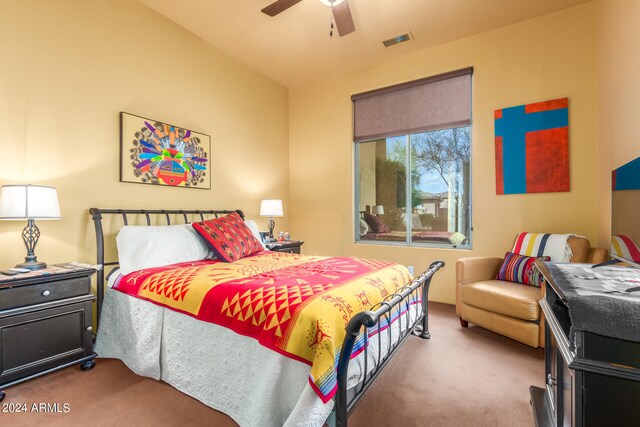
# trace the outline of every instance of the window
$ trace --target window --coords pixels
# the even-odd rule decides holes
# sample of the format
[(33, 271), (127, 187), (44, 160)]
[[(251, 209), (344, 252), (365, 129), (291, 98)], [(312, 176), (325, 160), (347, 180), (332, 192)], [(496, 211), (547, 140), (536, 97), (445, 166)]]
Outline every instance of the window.
[[(356, 174), (355, 203), (356, 208), (355, 229), (355, 241), (366, 242), (418, 245), (438, 245), (448, 247), (471, 246), (470, 158), (471, 150), (471, 68), (390, 88), (354, 96), (354, 114)], [(359, 99), (367, 102), (359, 105)]]

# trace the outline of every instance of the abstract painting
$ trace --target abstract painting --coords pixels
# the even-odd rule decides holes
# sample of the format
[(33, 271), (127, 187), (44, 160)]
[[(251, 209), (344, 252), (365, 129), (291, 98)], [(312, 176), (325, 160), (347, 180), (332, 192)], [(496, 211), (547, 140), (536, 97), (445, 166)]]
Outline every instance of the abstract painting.
[(187, 129), (123, 112), (121, 112), (121, 162), (120, 169), (122, 182), (127, 182), (166, 186), (210, 189), (210, 137)]
[(612, 171), (612, 191), (631, 190), (640, 190), (640, 157), (635, 159)]
[(495, 110), (494, 116), (495, 122), (496, 193), (497, 194), (515, 194), (570, 191), (568, 121), (568, 98), (554, 100)]

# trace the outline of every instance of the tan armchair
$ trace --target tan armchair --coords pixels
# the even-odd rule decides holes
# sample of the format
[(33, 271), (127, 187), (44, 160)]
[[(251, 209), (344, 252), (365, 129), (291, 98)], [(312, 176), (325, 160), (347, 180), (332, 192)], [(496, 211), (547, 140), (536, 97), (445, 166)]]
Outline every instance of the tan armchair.
[[(503, 257), (472, 257), (459, 259), (456, 264), (456, 313), (460, 317), (461, 327), (467, 327), (470, 322), (533, 347), (544, 347), (544, 320), (538, 302), (544, 295), (545, 289), (495, 279), (503, 260)], [(588, 240), (581, 237), (570, 237), (568, 242), (572, 249), (573, 255), (570, 261), (581, 263), (599, 263), (608, 260), (607, 250), (596, 248), (591, 248)]]

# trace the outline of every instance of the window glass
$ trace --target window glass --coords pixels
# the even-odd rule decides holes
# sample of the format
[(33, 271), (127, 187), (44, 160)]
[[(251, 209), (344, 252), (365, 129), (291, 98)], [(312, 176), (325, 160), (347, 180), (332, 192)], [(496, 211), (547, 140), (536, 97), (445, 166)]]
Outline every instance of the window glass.
[(457, 247), (470, 244), (471, 230), (470, 173), (470, 126), (465, 126), (357, 143), (357, 187), (356, 191), (358, 214), (356, 240), (361, 241), (391, 242), (422, 245), (440, 245)]
[(359, 194), (359, 238), (363, 240), (374, 240), (407, 242), (406, 220), (406, 166), (407, 160), (406, 137), (399, 137), (359, 143), (358, 148)]
[(470, 235), (470, 127), (460, 127), (410, 135), (412, 168), (418, 177), (419, 182), (413, 197), (412, 227), (412, 241), (418, 242), (451, 244), (457, 246), (468, 242)]

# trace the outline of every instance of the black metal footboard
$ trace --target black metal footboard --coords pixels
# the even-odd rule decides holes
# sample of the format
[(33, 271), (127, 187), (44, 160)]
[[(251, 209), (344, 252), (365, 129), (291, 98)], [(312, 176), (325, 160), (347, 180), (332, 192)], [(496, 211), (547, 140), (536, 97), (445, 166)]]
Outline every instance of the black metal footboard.
[[(428, 327), (428, 292), (431, 280), (434, 274), (445, 265), (443, 261), (434, 261), (429, 268), (409, 284), (403, 287), (369, 310), (358, 313), (352, 317), (346, 328), (346, 336), (343, 343), (339, 359), (337, 374), (338, 388), (335, 400), (335, 407), (336, 427), (347, 427), (347, 415), (390, 359), (412, 332), (424, 339), (430, 338)], [(363, 348), (363, 378), (352, 392), (352, 396), (348, 396), (348, 369), (356, 341), (361, 335), (364, 341)], [(369, 375), (368, 357), (369, 341), (369, 330), (375, 328), (378, 342), (377, 359)], [(386, 352), (382, 356), (382, 345), (381, 334), (387, 330), (388, 339)], [(395, 313), (398, 333), (397, 341), (392, 341), (393, 333), (392, 320)], [(412, 320), (412, 307), (420, 307), (415, 305), (416, 299), (421, 299), (422, 314), (413, 309), (415, 315)]]

